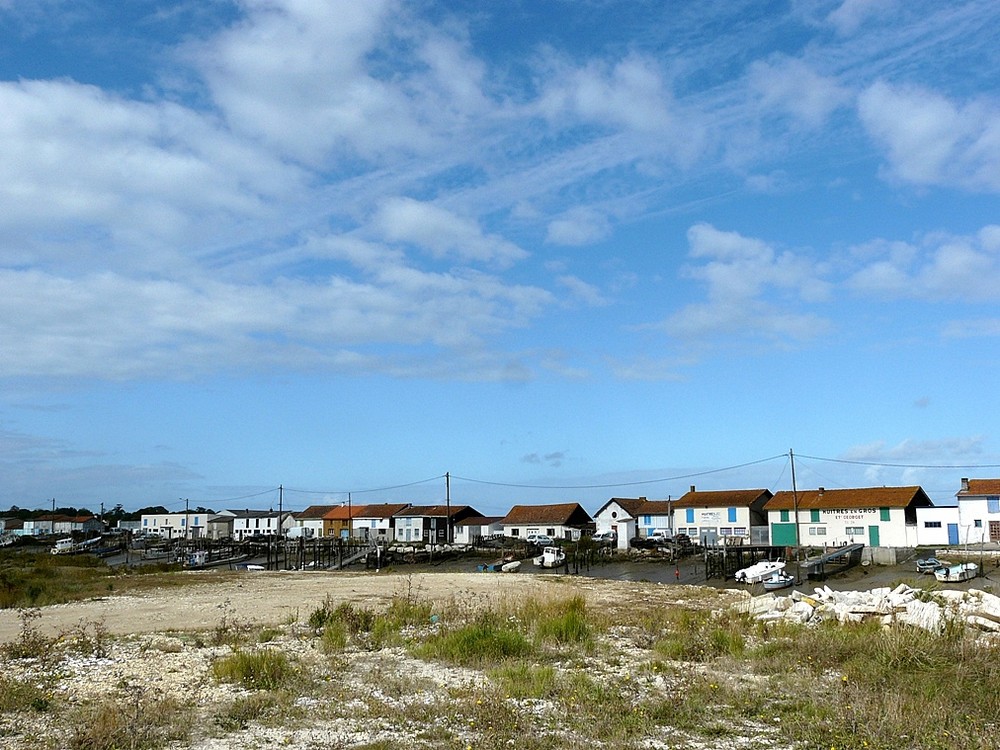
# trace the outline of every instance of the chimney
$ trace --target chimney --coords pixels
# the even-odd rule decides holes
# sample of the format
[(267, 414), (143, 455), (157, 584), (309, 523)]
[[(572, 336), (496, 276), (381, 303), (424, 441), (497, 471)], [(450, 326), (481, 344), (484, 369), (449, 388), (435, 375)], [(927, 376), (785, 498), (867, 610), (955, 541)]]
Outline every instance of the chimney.
[(825, 488), (822, 486), (821, 485), (818, 489), (819, 494), (821, 495), (825, 492)]
[(969, 492), (969, 478), (961, 478), (961, 492)]
[(690, 492), (693, 493), (696, 491), (696, 486), (694, 485), (690, 485)]

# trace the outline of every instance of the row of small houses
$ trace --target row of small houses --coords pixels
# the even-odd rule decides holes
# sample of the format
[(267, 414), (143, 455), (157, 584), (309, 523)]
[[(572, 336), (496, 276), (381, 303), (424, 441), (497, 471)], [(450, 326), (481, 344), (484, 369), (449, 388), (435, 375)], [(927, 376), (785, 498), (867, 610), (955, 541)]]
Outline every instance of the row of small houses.
[[(705, 546), (739, 543), (830, 547), (860, 542), (872, 547), (936, 546), (1000, 542), (1000, 479), (962, 479), (955, 506), (935, 506), (920, 486), (798, 490), (773, 493), (765, 489), (700, 491), (694, 486), (679, 499), (611, 498), (592, 516), (578, 503), (514, 506), (504, 517), (487, 517), (467, 505), (414, 505), (403, 503), (356, 505), (314, 505), (300, 512), (277, 512), (269, 510), (228, 510), (217, 513), (175, 513), (144, 516), (129, 529), (166, 538), (216, 539), (231, 538), (237, 542), (260, 535), (310, 536), (408, 542), (472, 544), (479, 539), (502, 536), (520, 538), (538, 534), (569, 542), (597, 532), (615, 531), (619, 548), (626, 549), (632, 537), (683, 533)], [(84, 522), (100, 525), (98, 519), (52, 520), (49, 526), (37, 519), (23, 522), (22, 534), (65, 533), (88, 530)], [(5, 528), (0, 518), (0, 533), (18, 533), (16, 529)]]

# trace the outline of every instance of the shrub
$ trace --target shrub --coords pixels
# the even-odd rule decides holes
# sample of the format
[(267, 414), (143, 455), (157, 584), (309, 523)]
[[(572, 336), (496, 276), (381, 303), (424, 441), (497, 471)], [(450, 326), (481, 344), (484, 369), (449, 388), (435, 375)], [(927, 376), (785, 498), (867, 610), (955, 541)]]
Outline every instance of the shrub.
[(0, 648), (3, 654), (9, 658), (16, 659), (32, 659), (47, 660), (52, 657), (53, 640), (41, 634), (37, 625), (37, 621), (41, 616), (39, 609), (19, 609), (18, 614), (21, 624), (21, 628), (17, 640), (5, 643)]
[(536, 632), (542, 640), (552, 640), (560, 644), (567, 644), (587, 642), (591, 639), (591, 627), (587, 619), (585, 600), (579, 595), (555, 606), (554, 610), (542, 614), (539, 618), (536, 625)]
[(498, 664), (509, 659), (520, 658), (530, 655), (533, 651), (533, 645), (516, 626), (488, 610), (479, 614), (473, 622), (453, 630), (445, 630), (432, 636), (417, 650), (420, 655), (450, 663), (468, 666), (480, 666), (486, 664)]
[(70, 750), (152, 750), (186, 738), (191, 730), (188, 718), (177, 703), (170, 699), (152, 697), (142, 691), (128, 696), (106, 697), (96, 702), (82, 705), (69, 712), (65, 718), (68, 724), (68, 746)]
[(213, 675), (220, 681), (240, 684), (247, 688), (257, 690), (274, 690), (286, 684), (294, 674), (294, 670), (288, 658), (284, 652), (269, 648), (252, 651), (237, 651), (214, 662), (212, 666)]

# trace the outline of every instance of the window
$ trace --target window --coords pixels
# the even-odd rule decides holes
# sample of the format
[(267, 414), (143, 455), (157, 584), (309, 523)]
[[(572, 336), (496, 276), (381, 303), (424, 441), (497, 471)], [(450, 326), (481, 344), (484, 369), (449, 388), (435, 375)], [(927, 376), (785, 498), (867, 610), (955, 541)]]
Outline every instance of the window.
[(943, 524), (939, 521), (927, 521), (923, 524), (925, 528), (941, 528)]
[(642, 518), (642, 525), (645, 526), (651, 526), (651, 516), (649, 515), (644, 515)]
[(515, 528), (511, 530), (511, 536), (514, 537), (519, 537), (519, 528)]
[(142, 525), (145, 527), (149, 525), (148, 524), (149, 519), (144, 517)]
[(728, 513), (727, 520), (732, 523), (732, 522), (736, 522), (737, 518), (737, 508), (733, 507), (728, 508)]
[(880, 513), (880, 520), (886, 522), (891, 520), (890, 515), (890, 508), (886, 507), (882, 507), (879, 509)]
[(780, 521), (783, 522), (787, 522), (790, 520), (789, 517), (789, 511), (787, 510), (781, 510), (780, 513)]
[(809, 536), (826, 536), (826, 530), (825, 526), (809, 526)]
[(184, 527), (186, 526), (187, 519), (185, 518), (186, 519), (181, 519), (181, 526)]
[(694, 524), (694, 508), (687, 508), (685, 512), (685, 517), (686, 523), (690, 524)]
[(719, 527), (719, 534), (722, 536), (733, 536), (733, 529), (730, 527)]
[(546, 535), (554, 538), (555, 536), (555, 529), (553, 528), (549, 528), (547, 529), (546, 530)]
[(863, 536), (865, 532), (863, 527), (845, 527), (845, 533), (849, 536)]
[(743, 537), (748, 535), (746, 527), (735, 527), (733, 531), (734, 536)]
[(983, 523), (981, 519), (975, 519), (974, 522), (974, 527), (977, 528), (981, 528), (983, 527)]
[(987, 502), (987, 511), (992, 514), (996, 513), (1000, 513), (1000, 496), (989, 496), (986, 498)]
[(820, 520), (820, 511), (817, 509), (810, 509), (810, 521), (817, 524)]

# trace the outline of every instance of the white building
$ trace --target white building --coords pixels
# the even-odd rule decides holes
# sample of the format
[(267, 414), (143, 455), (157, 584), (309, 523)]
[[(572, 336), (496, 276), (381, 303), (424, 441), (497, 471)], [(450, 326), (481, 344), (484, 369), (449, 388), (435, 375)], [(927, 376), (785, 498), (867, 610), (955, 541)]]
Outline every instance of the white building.
[(141, 519), (140, 532), (157, 535), (167, 539), (195, 539), (207, 537), (208, 513), (184, 512), (179, 513), (157, 514), (142, 514)]
[(577, 541), (584, 532), (591, 533), (595, 527), (593, 519), (579, 503), (565, 503), (545, 505), (514, 505), (501, 522), (506, 536), (522, 538), (535, 534), (548, 536), (556, 540)]
[(453, 527), (454, 543), (459, 544), (474, 544), (485, 538), (503, 537), (502, 517), (470, 517), (456, 522)]
[(979, 544), (985, 542), (1000, 542), (1000, 479), (975, 479), (961, 478), (961, 490), (957, 494), (959, 512), (957, 536), (953, 544)]
[(616, 547), (621, 550), (627, 550), (631, 539), (638, 535), (638, 509), (649, 501), (644, 497), (637, 498), (612, 498), (601, 507), (594, 515), (596, 533), (614, 532), (616, 536)]
[[(688, 493), (673, 501), (659, 501), (656, 506), (668, 505), (672, 511), (674, 534), (685, 534), (693, 541), (706, 547), (734, 543), (747, 544), (766, 543), (768, 537), (765, 505), (772, 497), (772, 493), (765, 489), (754, 489), (699, 491), (692, 485)], [(652, 503), (648, 503), (640, 508), (639, 513), (646, 514)]]
[(260, 536), (277, 536), (283, 531), (294, 526), (295, 522), (290, 512), (279, 512), (271, 510), (228, 510), (226, 514), (232, 514), (233, 523), (232, 538), (236, 541), (241, 541), (249, 537)]
[(871, 547), (914, 547), (918, 545), (917, 522), (917, 509), (933, 506), (930, 499), (920, 486), (903, 487), (883, 487), (828, 490), (822, 487), (815, 490), (782, 491), (775, 494), (765, 505), (770, 529), (770, 544), (778, 546), (803, 546), (832, 547), (861, 542)]
[(959, 537), (959, 508), (954, 506), (917, 507), (917, 546), (939, 547), (957, 544)]
[(307, 533), (307, 536), (318, 538), (326, 535), (326, 529), (328, 524), (325, 518), (326, 514), (340, 506), (338, 505), (314, 505), (308, 507), (302, 511), (294, 514), (294, 521), (295, 525), (302, 528), (311, 530), (311, 534)]
[(411, 506), (407, 503), (374, 504), (366, 505), (354, 513), (351, 522), (351, 538), (367, 539), (371, 538), (381, 542), (388, 542), (394, 539), (395, 521), (394, 515)]

